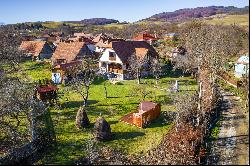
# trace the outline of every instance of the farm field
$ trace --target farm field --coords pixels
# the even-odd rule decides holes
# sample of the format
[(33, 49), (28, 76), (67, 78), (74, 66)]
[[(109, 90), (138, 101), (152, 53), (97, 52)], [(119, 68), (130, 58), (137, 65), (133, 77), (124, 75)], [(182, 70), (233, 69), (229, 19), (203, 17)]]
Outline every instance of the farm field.
[[(144, 98), (138, 93), (133, 95), (133, 94), (138, 86), (148, 85), (144, 87), (149, 91), (153, 91), (144, 99), (148, 101), (161, 102), (161, 111), (175, 111), (174, 102), (175, 95), (182, 93), (193, 93), (196, 89), (196, 82), (189, 77), (182, 77), (180, 73), (172, 71), (169, 71), (164, 78), (161, 78), (157, 86), (155, 84), (155, 80), (152, 78), (142, 79), (142, 84), (137, 85), (136, 80), (128, 80), (120, 82), (115, 85), (106, 80), (100, 79), (96, 79), (91, 86), (90, 90), (90, 94), (86, 111), (92, 125), (87, 129), (78, 130), (75, 126), (75, 119), (77, 111), (83, 102), (80, 95), (74, 92), (64, 85), (59, 85), (59, 107), (51, 106), (49, 109), (52, 117), (57, 143), (57, 147), (53, 149), (42, 159), (37, 162), (37, 164), (71, 164), (80, 159), (86, 155), (87, 142), (93, 138), (92, 133), (94, 124), (96, 120), (100, 115), (105, 118), (110, 125), (113, 135), (113, 139), (110, 141), (97, 143), (97, 146), (108, 146), (122, 151), (127, 154), (145, 153), (150, 149), (156, 146), (160, 143), (161, 139), (168, 131), (171, 127), (173, 123), (165, 121), (163, 115), (153, 122), (146, 129), (140, 129), (134, 126), (129, 125), (119, 121), (120, 118), (136, 109), (138, 105)], [(35, 62), (27, 62), (21, 65), (24, 72), (27, 73), (29, 79), (33, 81), (40, 79), (50, 78), (50, 66), (46, 64), (39, 64)], [(181, 91), (177, 93), (171, 93), (166, 90), (170, 87), (170, 83), (174, 83), (178, 79)], [(108, 98), (105, 98), (104, 89), (104, 84), (106, 85), (108, 93)]]
[(210, 20), (205, 20), (206, 23), (212, 24), (215, 25), (213, 24), (218, 24), (229, 25), (234, 24), (242, 26), (249, 26), (249, 14), (244, 14), (246, 15), (226, 15), (225, 17), (221, 18), (214, 18)]

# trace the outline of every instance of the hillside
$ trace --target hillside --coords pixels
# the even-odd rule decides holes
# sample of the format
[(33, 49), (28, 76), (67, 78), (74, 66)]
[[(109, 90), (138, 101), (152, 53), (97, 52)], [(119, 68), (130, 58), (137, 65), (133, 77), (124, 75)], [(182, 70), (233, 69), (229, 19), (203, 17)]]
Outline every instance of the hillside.
[(214, 15), (217, 17), (210, 17), (209, 19), (205, 19), (205, 22), (209, 24), (221, 24), (225, 25), (236, 24), (242, 26), (249, 26), (249, 14), (246, 14), (242, 15)]
[(198, 18), (202, 18), (212, 16), (218, 14), (242, 14), (240, 15), (249, 13), (249, 6), (247, 6), (243, 8), (239, 8), (232, 6), (225, 7), (223, 6), (210, 6), (208, 7), (204, 7), (190, 8), (180, 9), (173, 12), (165, 12), (157, 14), (154, 15), (141, 21), (159, 21), (178, 22), (183, 22), (191, 19)]
[(86, 19), (79, 21), (66, 21), (64, 22), (71, 23), (83, 24), (94, 25), (104, 25), (114, 23), (119, 23), (119, 21), (114, 19), (100, 18), (89, 18), (91, 19)]

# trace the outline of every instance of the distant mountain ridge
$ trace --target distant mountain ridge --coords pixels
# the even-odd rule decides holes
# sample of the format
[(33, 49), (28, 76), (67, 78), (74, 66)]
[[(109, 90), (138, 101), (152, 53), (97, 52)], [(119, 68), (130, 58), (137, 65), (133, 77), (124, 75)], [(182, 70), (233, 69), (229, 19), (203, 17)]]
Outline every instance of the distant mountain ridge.
[(154, 15), (148, 18), (141, 20), (142, 21), (167, 21), (171, 22), (180, 21), (185, 21), (189, 19), (198, 18), (208, 17), (213, 15), (225, 13), (226, 14), (245, 14), (249, 13), (249, 6), (245, 6), (244, 8), (239, 8), (232, 6), (225, 7), (223, 6), (211, 6), (207, 7), (203, 7), (191, 8), (180, 9), (173, 12), (165, 12), (157, 14)]

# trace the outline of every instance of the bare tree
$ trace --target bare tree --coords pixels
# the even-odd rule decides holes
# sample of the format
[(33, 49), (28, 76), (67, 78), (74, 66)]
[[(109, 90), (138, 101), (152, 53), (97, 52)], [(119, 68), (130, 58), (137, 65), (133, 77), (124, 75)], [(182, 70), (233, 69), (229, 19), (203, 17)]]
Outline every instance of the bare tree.
[(136, 79), (137, 77), (137, 83), (140, 84), (141, 74), (142, 71), (145, 64), (148, 62), (146, 58), (144, 57), (146, 56), (137, 56), (134, 52), (129, 59), (128, 61), (129, 61), (130, 66), (132, 74), (135, 75)]
[(154, 76), (156, 80), (156, 84), (158, 84), (158, 79), (159, 81), (162, 70), (159, 60), (160, 59), (154, 58), (152, 64), (151, 65), (151, 69)]
[(77, 76), (72, 79), (69, 84), (70, 84), (70, 88), (74, 90), (82, 96), (83, 100), (83, 106), (87, 106), (87, 102), (89, 95), (89, 90), (90, 86), (94, 80), (97, 74), (96, 66), (94, 61), (91, 57), (87, 57), (83, 59), (81, 65), (79, 65), (76, 71), (77, 75)]
[[(32, 140), (33, 135), (35, 138), (33, 120), (38, 113), (38, 110), (43, 113), (44, 109), (38, 106), (38, 101), (31, 99), (34, 94), (34, 84), (25, 82), (24, 78), (21, 79), (11, 73), (21, 73), (19, 66), (23, 56), (22, 52), (20, 52), (18, 48), (20, 43), (19, 38), (17, 31), (13, 32), (5, 29), (1, 29), (0, 32), (0, 113), (0, 127), (1, 125), (0, 132), (2, 133), (1, 138), (1, 144), (0, 149), (4, 149), (8, 151), (14, 148), (16, 148)], [(22, 76), (25, 77), (25, 76), (22, 72)], [(39, 108), (35, 110), (35, 108)]]
[(237, 54), (240, 48), (239, 39), (237, 32), (237, 27), (231, 26), (226, 26), (226, 27), (218, 25), (216, 26), (213, 25), (199, 24), (198, 23), (190, 29), (186, 30), (184, 34), (182, 34), (183, 39), (185, 47), (187, 51), (186, 57), (184, 58), (186, 62), (180, 61), (175, 61), (181, 66), (186, 65), (185, 68), (189, 69), (198, 68), (199, 93), (200, 99), (199, 105), (199, 109), (203, 108), (206, 110), (205, 106), (210, 108), (212, 105), (213, 87), (215, 83), (216, 78), (216, 74), (221, 71), (224, 65), (226, 57), (231, 56)]
[(153, 91), (147, 88), (149, 87), (145, 84), (141, 84), (141, 85), (136, 86), (132, 89), (131, 94), (131, 96), (137, 96), (141, 97), (142, 101), (143, 100), (148, 96), (152, 95), (153, 93)]

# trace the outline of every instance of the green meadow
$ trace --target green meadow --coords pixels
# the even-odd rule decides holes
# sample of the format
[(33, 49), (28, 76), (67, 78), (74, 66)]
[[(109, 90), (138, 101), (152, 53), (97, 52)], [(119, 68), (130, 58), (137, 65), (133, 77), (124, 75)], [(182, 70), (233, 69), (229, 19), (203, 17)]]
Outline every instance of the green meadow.
[[(93, 138), (92, 132), (95, 121), (100, 116), (104, 117), (111, 126), (113, 137), (112, 141), (100, 142), (96, 146), (106, 146), (120, 150), (129, 155), (137, 153), (144, 153), (159, 144), (163, 136), (169, 131), (173, 124), (170, 122), (166, 121), (162, 115), (156, 120), (151, 123), (147, 128), (141, 129), (131, 125), (129, 125), (119, 121), (121, 117), (137, 109), (139, 103), (144, 100), (161, 103), (161, 112), (170, 111), (175, 111), (174, 103), (174, 99), (177, 94), (184, 93), (193, 93), (197, 89), (195, 80), (189, 77), (183, 77), (181, 73), (173, 71), (167, 71), (164, 77), (160, 79), (159, 83), (156, 86), (154, 78), (143, 78), (140, 85), (137, 84), (136, 80), (128, 80), (122, 81), (117, 84), (113, 84), (108, 81), (100, 78), (95, 80), (91, 86), (88, 104), (86, 111), (91, 123), (90, 127), (86, 129), (77, 129), (75, 126), (75, 119), (77, 111), (83, 103), (81, 96), (77, 93), (69, 89), (69, 87), (60, 84), (58, 94), (59, 98), (59, 102), (58, 106), (50, 106), (49, 108), (53, 123), (54, 129), (56, 134), (57, 146), (53, 148), (40, 160), (35, 164), (72, 164), (86, 155), (87, 141)], [(24, 73), (26, 73), (30, 81), (37, 81), (40, 79), (51, 79), (51, 72), (50, 65), (45, 63), (31, 62), (25, 62), (20, 66)], [(179, 80), (180, 89), (181, 91), (177, 93), (171, 93), (167, 91), (175, 80)], [(139, 93), (135, 93), (136, 89), (139, 86), (151, 92), (145, 99)], [(107, 86), (108, 98), (105, 97), (104, 88), (104, 84)]]

